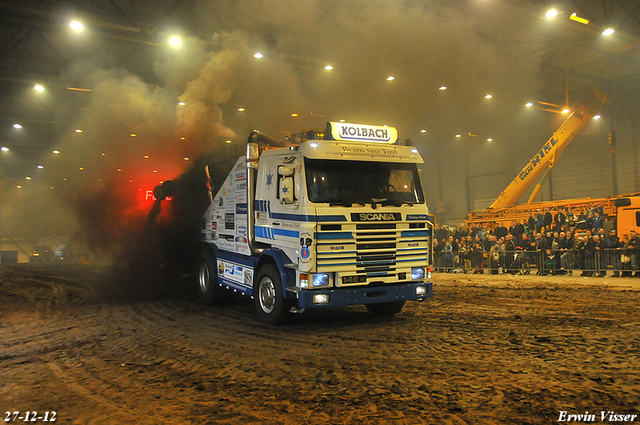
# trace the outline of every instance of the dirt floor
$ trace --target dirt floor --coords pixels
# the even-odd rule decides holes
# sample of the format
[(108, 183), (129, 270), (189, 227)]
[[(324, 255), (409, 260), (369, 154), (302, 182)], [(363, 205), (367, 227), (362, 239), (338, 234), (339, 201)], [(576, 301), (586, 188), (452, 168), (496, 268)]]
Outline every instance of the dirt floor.
[(24, 264), (0, 267), (0, 419), (7, 419), (7, 412), (55, 412), (56, 423), (91, 424), (307, 424), (465, 424), (556, 424), (563, 414), (596, 414), (594, 423), (601, 423), (601, 412), (636, 413), (640, 412), (640, 279), (433, 274), (434, 298), (422, 303), (408, 303), (402, 313), (391, 319), (373, 319), (363, 307), (306, 311), (287, 326), (273, 327), (259, 323), (251, 300), (241, 299), (224, 306), (205, 307), (196, 303), (191, 291), (174, 289), (145, 294), (117, 283), (117, 271), (108, 266)]

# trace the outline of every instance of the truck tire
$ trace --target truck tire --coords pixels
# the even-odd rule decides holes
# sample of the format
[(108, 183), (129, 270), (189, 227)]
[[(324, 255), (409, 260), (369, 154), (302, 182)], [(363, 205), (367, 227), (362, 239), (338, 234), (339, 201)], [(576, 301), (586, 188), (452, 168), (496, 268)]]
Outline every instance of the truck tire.
[(401, 312), (404, 306), (405, 301), (392, 301), (394, 302), (380, 303), (366, 304), (366, 307), (370, 313), (374, 316), (379, 317), (389, 317)]
[(290, 317), (289, 308), (290, 310), (290, 303), (284, 297), (280, 275), (276, 267), (271, 264), (267, 264), (260, 269), (255, 280), (253, 291), (254, 299), (258, 315), (261, 320), (267, 324), (276, 325), (285, 323)]
[(218, 283), (216, 262), (214, 256), (209, 249), (206, 248), (201, 251), (198, 261), (197, 286), (197, 290), (200, 301), (207, 305), (212, 305), (221, 302), (223, 288)]

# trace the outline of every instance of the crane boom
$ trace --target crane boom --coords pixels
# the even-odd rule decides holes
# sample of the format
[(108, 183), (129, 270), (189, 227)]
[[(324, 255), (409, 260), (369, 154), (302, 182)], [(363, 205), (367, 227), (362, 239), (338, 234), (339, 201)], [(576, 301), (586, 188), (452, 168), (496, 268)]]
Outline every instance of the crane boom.
[[(550, 168), (554, 166), (566, 147), (589, 122), (598, 111), (608, 100), (607, 96), (595, 88), (593, 93), (578, 106), (551, 137), (518, 174), (509, 185), (489, 207), (491, 209), (505, 208), (513, 206), (522, 195), (538, 178), (544, 171), (546, 176)], [(542, 186), (541, 181), (534, 191), (528, 202), (532, 202)]]

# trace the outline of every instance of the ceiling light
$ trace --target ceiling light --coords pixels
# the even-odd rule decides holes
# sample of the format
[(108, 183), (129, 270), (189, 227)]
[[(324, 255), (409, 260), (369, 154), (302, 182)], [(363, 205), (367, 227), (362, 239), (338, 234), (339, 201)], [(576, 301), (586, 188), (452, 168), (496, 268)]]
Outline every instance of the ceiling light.
[(131, 137), (135, 137), (138, 135), (135, 133), (131, 133), (130, 135)]
[(488, 142), (492, 142), (493, 140), (493, 138), (488, 138), (487, 140)]
[(346, 120), (343, 119), (339, 120), (339, 122), (344, 123), (345, 121)]
[(45, 87), (40, 84), (36, 84), (34, 87), (35, 90), (38, 91), (45, 91)]
[(84, 168), (82, 167), (79, 168), (80, 171), (84, 171)]
[(31, 180), (31, 178), (32, 177), (28, 176), (27, 175), (26, 180)]
[(533, 103), (531, 102), (529, 102), (524, 105), (527, 107), (532, 107), (533, 105)]
[(589, 20), (578, 16), (577, 15), (576, 13), (572, 13), (569, 18), (570, 19), (577, 22), (587, 25), (589, 24)]
[(570, 112), (570, 109), (568, 108), (563, 109), (561, 112), (563, 113), (561, 114), (566, 114)]
[(442, 91), (447, 90), (448, 87), (444, 85), (443, 85), (439, 87), (439, 90)]
[(330, 71), (334, 69), (334, 67), (330, 65), (328, 65), (324, 67), (325, 70)]
[(546, 12), (545, 17), (548, 18), (552, 18), (558, 15), (559, 12), (555, 9), (553, 8)]
[(239, 108), (238, 109), (239, 112), (244, 112), (245, 110), (245, 108), (241, 108), (243, 107)]
[(76, 20), (74, 20), (70, 22), (69, 26), (74, 30), (79, 31), (83, 29), (84, 27), (82, 23)]
[(12, 126), (16, 129), (21, 129), (23, 128), (22, 125), (21, 125), (17, 123), (16, 123)]
[(264, 57), (264, 55), (262, 53), (258, 52), (256, 52), (253, 56), (255, 57), (253, 58), (260, 59)]
[(145, 155), (144, 158), (145, 159), (149, 159), (149, 155)]
[(119, 168), (116, 170), (119, 172), (123, 171)]
[(174, 46), (178, 46), (181, 45), (181, 40), (177, 36), (173, 36), (169, 39), (169, 43)]
[(21, 185), (17, 185), (17, 189), (22, 189), (22, 186)]
[(597, 120), (601, 118), (601, 117), (600, 115), (596, 115), (591, 119)]
[(294, 117), (298, 117), (298, 114), (296, 113), (292, 113), (291, 116)]
[(422, 129), (421, 132), (421, 133), (425, 133), (428, 131), (426, 129)]
[(387, 76), (387, 81), (392, 81), (396, 78), (393, 76), (389, 76), (388, 78)]
[(9, 150), (9, 148), (5, 146), (4, 146), (1, 148), (0, 149), (2, 152), (8, 152)]
[(491, 94), (487, 94), (485, 97), (485, 99), (491, 99), (493, 96)]
[(75, 129), (75, 132), (77, 133), (81, 133), (84, 131), (82, 130), (78, 128), (79, 129)]
[(455, 136), (456, 138), (460, 138), (463, 136), (460, 134), (456, 134)]
[(179, 104), (177, 105), (181, 106), (185, 106), (187, 104), (183, 101), (181, 101), (177, 103)]
[(602, 32), (603, 37), (604, 36), (608, 36), (614, 33), (616, 31), (612, 28), (610, 27), (606, 29)]
[(186, 161), (187, 161), (191, 158), (187, 157), (182, 158)]
[(226, 140), (225, 144), (226, 142), (226, 144), (230, 144), (233, 142), (230, 140)]
[(45, 168), (41, 165), (38, 165), (37, 167), (38, 169), (42, 169)]
[(61, 151), (55, 150), (53, 150), (53, 154), (59, 154), (60, 152)]

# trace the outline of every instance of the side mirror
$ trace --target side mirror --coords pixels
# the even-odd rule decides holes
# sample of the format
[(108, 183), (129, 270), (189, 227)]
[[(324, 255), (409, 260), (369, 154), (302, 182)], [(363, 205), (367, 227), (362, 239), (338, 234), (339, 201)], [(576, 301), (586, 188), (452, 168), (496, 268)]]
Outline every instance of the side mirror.
[(295, 169), (294, 167), (289, 165), (285, 165), (278, 168), (278, 171), (279, 175), (287, 177), (293, 175), (295, 171)]
[(279, 194), (280, 202), (284, 204), (289, 204), (293, 203), (294, 199), (294, 183), (292, 177), (281, 177), (280, 186), (280, 192)]

